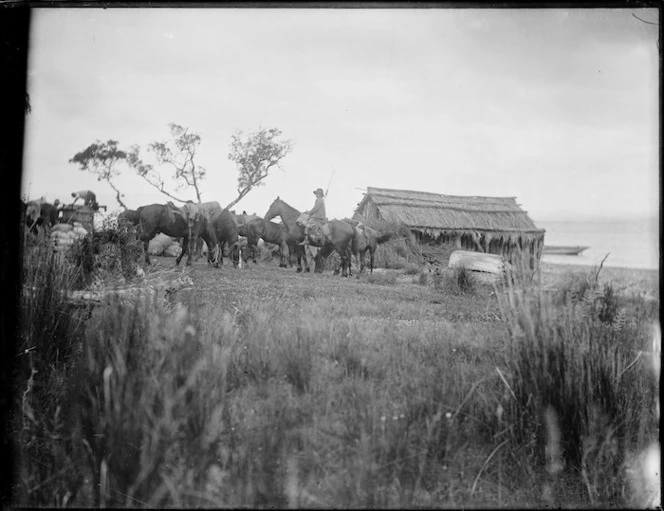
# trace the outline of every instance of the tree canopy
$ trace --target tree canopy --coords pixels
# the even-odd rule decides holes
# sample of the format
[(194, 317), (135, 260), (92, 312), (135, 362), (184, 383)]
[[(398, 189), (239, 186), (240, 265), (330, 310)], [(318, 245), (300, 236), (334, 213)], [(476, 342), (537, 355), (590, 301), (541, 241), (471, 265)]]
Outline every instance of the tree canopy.
[(92, 144), (69, 160), (69, 163), (79, 164), (80, 170), (87, 171), (97, 175), (98, 181), (106, 181), (116, 193), (116, 199), (122, 208), (128, 209), (122, 200), (123, 195), (111, 179), (120, 176), (120, 171), (117, 167), (118, 162), (126, 160), (127, 154), (118, 147), (118, 141), (110, 140), (104, 143), (98, 140)]
[(231, 150), (228, 156), (230, 160), (235, 162), (238, 169), (238, 197), (225, 207), (229, 209), (243, 198), (253, 187), (262, 185), (272, 166), (280, 168), (280, 163), (287, 154), (292, 151), (293, 143), (289, 140), (277, 140), (283, 134), (278, 128), (267, 129), (261, 128), (256, 132), (246, 135), (240, 130), (236, 131), (232, 136)]

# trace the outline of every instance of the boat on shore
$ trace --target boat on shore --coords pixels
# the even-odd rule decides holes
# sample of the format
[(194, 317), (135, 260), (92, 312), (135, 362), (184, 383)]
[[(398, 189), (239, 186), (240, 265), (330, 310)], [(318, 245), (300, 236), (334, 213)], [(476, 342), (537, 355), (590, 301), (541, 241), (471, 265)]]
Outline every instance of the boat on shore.
[(542, 254), (551, 255), (578, 255), (590, 247), (584, 246), (549, 246), (545, 245), (542, 250)]

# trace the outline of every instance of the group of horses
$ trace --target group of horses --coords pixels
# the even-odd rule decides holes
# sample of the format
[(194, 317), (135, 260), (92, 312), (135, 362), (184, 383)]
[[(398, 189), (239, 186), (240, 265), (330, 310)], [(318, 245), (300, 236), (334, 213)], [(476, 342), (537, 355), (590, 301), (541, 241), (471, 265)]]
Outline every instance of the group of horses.
[[(218, 267), (223, 263), (224, 245), (228, 245), (228, 256), (235, 266), (239, 261), (239, 251), (242, 241), (240, 237), (246, 238), (247, 256), (256, 264), (256, 253), (259, 240), (278, 245), (281, 253), (280, 266), (287, 267), (295, 256), (297, 260), (297, 272), (306, 271), (310, 270), (304, 246), (300, 244), (305, 238), (304, 227), (297, 222), (300, 212), (277, 197), (272, 203), (263, 218), (256, 215), (237, 215), (221, 207), (217, 201), (195, 204), (190, 202), (179, 209), (172, 204), (153, 204), (140, 207), (136, 210), (126, 210), (119, 215), (118, 222), (128, 222), (138, 227), (138, 237), (144, 244), (146, 264), (150, 264), (148, 249), (149, 241), (159, 232), (175, 238), (182, 238), (182, 251), (175, 261), (177, 266), (187, 253), (187, 265), (191, 264), (196, 241), (201, 237), (208, 246), (208, 264)], [(314, 239), (310, 244), (319, 248), (315, 258), (315, 271), (322, 271), (325, 259), (335, 251), (339, 254), (341, 261), (341, 275), (347, 276), (351, 275), (351, 260), (354, 253), (360, 259), (360, 273), (364, 272), (366, 252), (370, 257), (369, 269), (373, 272), (374, 254), (378, 244), (387, 239), (375, 230), (356, 221), (329, 220), (329, 235), (321, 239)], [(272, 222), (275, 217), (281, 217), (281, 223)]]

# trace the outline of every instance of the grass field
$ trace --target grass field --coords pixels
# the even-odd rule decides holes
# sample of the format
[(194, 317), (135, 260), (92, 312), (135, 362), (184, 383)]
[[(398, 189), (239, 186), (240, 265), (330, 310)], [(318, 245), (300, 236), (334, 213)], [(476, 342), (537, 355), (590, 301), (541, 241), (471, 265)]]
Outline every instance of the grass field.
[(543, 266), (540, 283), (498, 287), (463, 282), (463, 274), (438, 275), (423, 268), (378, 271), (349, 278), (281, 269), (274, 262), (237, 269), (224, 265), (220, 271), (198, 261), (183, 274), (191, 285), (170, 294), (167, 300), (151, 282), (181, 276), (182, 269), (172, 270), (173, 258), (157, 258), (144, 279), (133, 283), (145, 293), (111, 298), (93, 307), (70, 304), (59, 292), (75, 280), (74, 270), (46, 271), (53, 263), (46, 255), (36, 256), (23, 282), (41, 291), (24, 299), (17, 383), (15, 506), (208, 507), (641, 507), (653, 493), (638, 461), (658, 437), (658, 375), (653, 375), (653, 327), (659, 316), (659, 272), (603, 268), (594, 284), (587, 268)]

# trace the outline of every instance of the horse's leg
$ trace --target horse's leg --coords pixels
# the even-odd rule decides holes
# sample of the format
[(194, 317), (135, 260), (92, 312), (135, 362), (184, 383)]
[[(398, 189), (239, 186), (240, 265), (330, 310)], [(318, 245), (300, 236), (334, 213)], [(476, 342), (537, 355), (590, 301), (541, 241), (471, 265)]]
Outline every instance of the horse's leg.
[(145, 226), (144, 226), (142, 221), (139, 221), (139, 225), (137, 231), (137, 235), (140, 240), (143, 241), (145, 263), (150, 266), (151, 262), (148, 253), (149, 241), (154, 234), (151, 236), (148, 235), (149, 233)]
[(151, 263), (149, 256), (148, 249), (149, 244), (149, 240), (145, 239), (143, 242), (144, 247), (145, 261), (147, 265), (150, 265)]
[(257, 243), (253, 238), (247, 237), (247, 248), (246, 253), (244, 257), (244, 263), (246, 264), (249, 259), (253, 260), (254, 264), (256, 264), (255, 254), (256, 252), (256, 247)]
[(350, 245), (349, 246), (347, 250), (348, 259), (349, 267), (349, 276), (352, 276), (352, 251)]
[(191, 266), (192, 262), (192, 258), (196, 249), (197, 239), (194, 234), (190, 238), (187, 257), (186, 266)]
[(230, 257), (234, 268), (238, 267), (240, 252), (239, 245), (235, 244), (230, 251), (229, 257)]
[(297, 267), (296, 272), (299, 273), (303, 271), (302, 264), (303, 252), (302, 248), (304, 247), (297, 246), (295, 250), (296, 257), (297, 261)]
[(219, 268), (220, 266), (220, 250), (219, 245), (218, 243), (214, 243), (215, 248), (213, 260), (213, 264), (214, 268)]
[(352, 253), (350, 243), (343, 252), (344, 252), (345, 256), (341, 259), (346, 262), (347, 268), (347, 272), (344, 276), (348, 277), (352, 276)]
[(310, 268), (306, 252), (306, 248), (305, 246), (301, 246), (302, 254), (303, 260), (304, 258), (305, 272), (310, 272)]
[(359, 274), (363, 273), (366, 267), (366, 248), (361, 250), (360, 250), (358, 254), (359, 265), (360, 271), (359, 269)]
[[(297, 261), (297, 267), (296, 272), (299, 273), (303, 271), (302, 263), (302, 259), (305, 257), (304, 254), (304, 247), (300, 246), (296, 244), (294, 248), (295, 248), (295, 254)], [(305, 261), (306, 263), (306, 258)]]
[(206, 236), (202, 237), (206, 243), (208, 247), (208, 253), (207, 260), (208, 264), (212, 264), (213, 268), (219, 268), (218, 257), (218, 243), (214, 243), (208, 233)]
[(217, 248), (215, 244), (211, 244), (206, 241), (206, 243), (208, 246), (207, 260), (207, 264), (216, 267), (216, 260)]
[(342, 264), (342, 277), (346, 277), (350, 276), (350, 273), (351, 263), (349, 255), (350, 250), (348, 247), (347, 249), (340, 252), (344, 255), (341, 256)]
[(180, 263), (185, 254), (189, 254), (189, 238), (185, 236), (185, 237), (182, 238), (182, 250), (179, 256), (176, 259), (175, 264), (177, 267)]
[(284, 241), (283, 240), (280, 246), (281, 253), (280, 260), (280, 267), (282, 268), (286, 268), (287, 266), (287, 259), (289, 256), (289, 250), (286, 242)]

